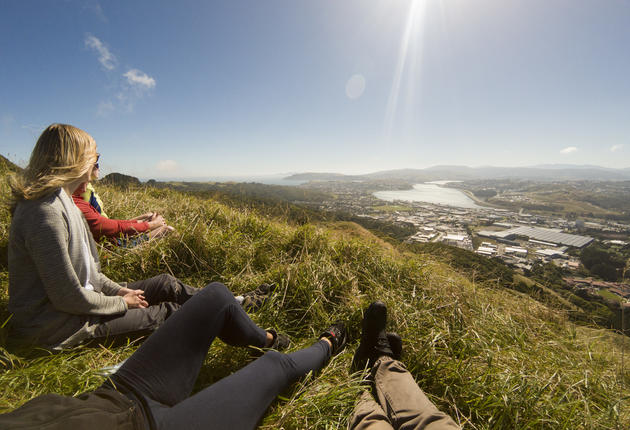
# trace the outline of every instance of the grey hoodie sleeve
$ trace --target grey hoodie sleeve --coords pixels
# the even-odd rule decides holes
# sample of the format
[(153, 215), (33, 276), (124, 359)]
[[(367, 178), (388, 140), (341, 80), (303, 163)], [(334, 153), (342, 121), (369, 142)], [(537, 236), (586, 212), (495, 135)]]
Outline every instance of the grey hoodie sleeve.
[(81, 285), (72, 265), (68, 251), (69, 238), (67, 221), (63, 215), (48, 205), (39, 205), (35, 210), (31, 219), (31, 225), (24, 233), (25, 245), (34, 263), (47, 295), (53, 306), (60, 311), (80, 315), (109, 315), (127, 312), (127, 306), (122, 296), (115, 296), (111, 297), (85, 288)]
[(103, 293), (108, 296), (117, 296), (118, 292), (122, 287), (122, 286), (115, 282), (109, 279), (107, 276), (100, 272), (100, 266), (99, 271), (97, 277)]

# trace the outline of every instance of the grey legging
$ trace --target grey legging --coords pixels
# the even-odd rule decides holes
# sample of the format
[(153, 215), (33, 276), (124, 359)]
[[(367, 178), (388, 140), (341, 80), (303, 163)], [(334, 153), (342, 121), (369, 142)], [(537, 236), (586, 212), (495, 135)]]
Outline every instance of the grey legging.
[(266, 332), (255, 324), (236, 301), (230, 291), (221, 283), (211, 283), (191, 298), (154, 333), (140, 347), (111, 378), (111, 383), (141, 405), (148, 426), (160, 429), (254, 429), (275, 397), (300, 377), (312, 370), (317, 370), (324, 366), (330, 355), (330, 348), (327, 342), (320, 340), (310, 347), (290, 354), (271, 351), (233, 374), (189, 397), (210, 345), (216, 337), (231, 345), (238, 346), (252, 345), (262, 347), (266, 340)]

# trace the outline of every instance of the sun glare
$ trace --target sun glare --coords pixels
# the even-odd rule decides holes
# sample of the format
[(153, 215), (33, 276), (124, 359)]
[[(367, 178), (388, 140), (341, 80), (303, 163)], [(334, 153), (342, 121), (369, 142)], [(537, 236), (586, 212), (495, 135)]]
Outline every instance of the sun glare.
[(423, 26), (426, 16), (427, 4), (427, 0), (410, 0), (408, 7), (409, 9), (406, 22), (402, 32), (397, 61), (386, 109), (385, 118), (385, 136), (388, 140), (391, 136), (401, 103), (400, 97), (402, 88), (406, 83), (405, 92), (404, 115), (409, 116), (414, 103), (415, 91), (415, 83), (418, 78), (416, 71), (417, 60), (421, 60)]

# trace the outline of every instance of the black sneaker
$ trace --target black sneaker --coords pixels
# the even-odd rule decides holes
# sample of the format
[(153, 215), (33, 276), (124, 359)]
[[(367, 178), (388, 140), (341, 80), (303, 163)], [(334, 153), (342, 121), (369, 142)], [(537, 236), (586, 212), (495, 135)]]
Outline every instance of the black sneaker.
[(273, 338), (272, 344), (267, 348), (279, 351), (284, 350), (288, 348), (290, 344), (290, 338), (286, 335), (282, 333), (277, 333), (275, 330), (271, 329), (267, 331), (272, 334)]
[[(385, 329), (387, 321), (387, 307), (382, 301), (375, 301), (365, 310), (362, 326), (361, 342), (354, 356), (351, 367), (352, 371), (357, 371), (371, 366), (381, 356), (387, 356), (394, 357), (395, 355), (390, 344), (387, 333)], [(395, 346), (401, 351), (402, 349), (402, 340)], [(397, 341), (393, 335), (392, 340)]]
[(347, 342), (347, 333), (345, 325), (342, 321), (337, 321), (320, 334), (319, 339), (326, 338), (331, 341), (332, 345), (331, 356), (336, 354), (340, 352), (345, 346)]
[(277, 331), (272, 329), (265, 330), (272, 335), (273, 339), (272, 344), (269, 346), (261, 347), (249, 346), (249, 353), (252, 358), (257, 358), (262, 356), (267, 350), (272, 349), (277, 351), (281, 351), (287, 349), (290, 345), (290, 338), (286, 335), (282, 333), (278, 333)]
[(385, 333), (385, 331), (387, 320), (387, 306), (381, 301), (375, 301), (365, 310), (362, 322), (362, 327), (361, 342), (374, 346), (379, 336)]
[(397, 333), (391, 332), (387, 332), (387, 339), (393, 354), (392, 357), (396, 360), (401, 360), (402, 356), (402, 348), (403, 350), (402, 342), (402, 338)]
[(276, 284), (267, 284), (262, 284), (254, 290), (243, 294), (244, 299), (241, 305), (246, 311), (254, 311), (260, 309), (264, 304), (271, 294), (276, 288)]

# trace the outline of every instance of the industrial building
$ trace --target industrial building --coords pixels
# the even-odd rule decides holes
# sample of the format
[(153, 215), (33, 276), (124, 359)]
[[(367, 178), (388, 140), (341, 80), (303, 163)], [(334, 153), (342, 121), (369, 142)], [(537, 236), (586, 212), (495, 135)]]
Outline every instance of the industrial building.
[(520, 237), (527, 237), (529, 241), (536, 245), (555, 246), (563, 245), (581, 248), (587, 245), (594, 240), (592, 237), (576, 235), (564, 233), (559, 229), (552, 229), (536, 227), (523, 226), (519, 226), (502, 231), (480, 231), (476, 234), (483, 237), (488, 237), (503, 242), (511, 242)]

